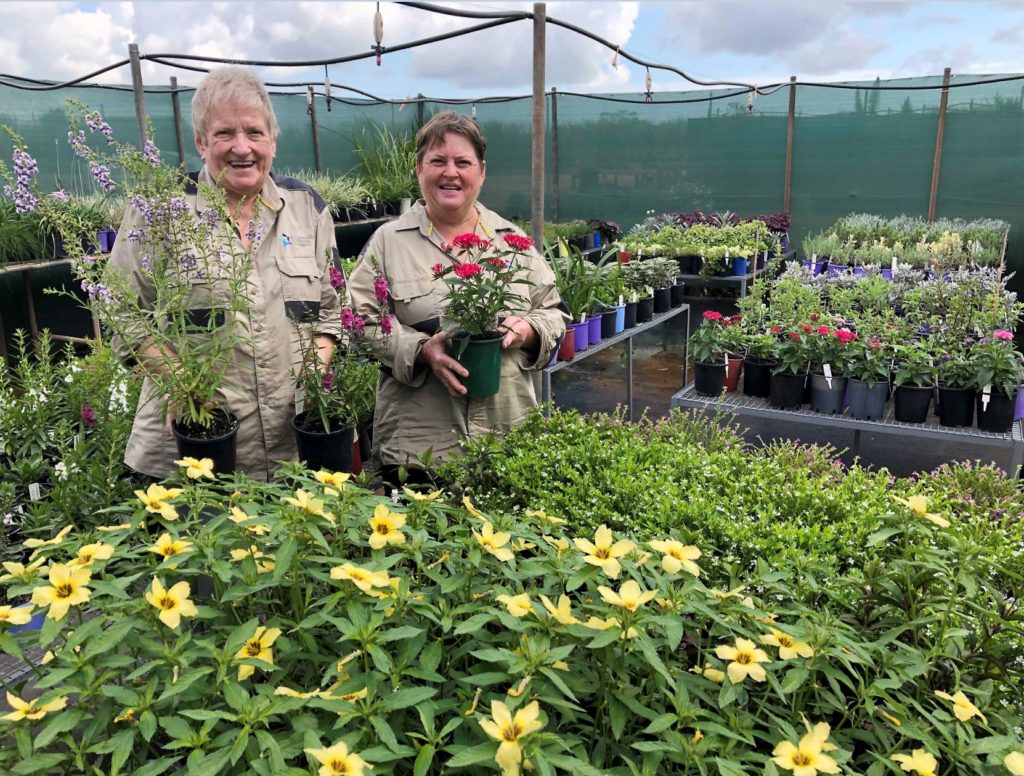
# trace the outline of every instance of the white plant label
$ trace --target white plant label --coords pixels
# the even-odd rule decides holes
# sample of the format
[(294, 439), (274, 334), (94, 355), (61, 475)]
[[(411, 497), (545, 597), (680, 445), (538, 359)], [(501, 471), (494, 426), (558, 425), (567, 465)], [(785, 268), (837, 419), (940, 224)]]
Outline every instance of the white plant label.
[(723, 356), (723, 360), (726, 367), (728, 369), (729, 362), (729, 358), (728, 353), (724, 353)]
[(828, 385), (829, 390), (833, 389), (832, 382), (833, 377), (831, 367), (829, 363), (825, 363), (823, 366), (823, 372)]
[(620, 306), (620, 307), (624, 305), (624, 301), (623, 300), (624, 298), (621, 294), (618, 298), (618, 306)]
[(635, 304), (638, 300), (638, 294), (635, 290), (632, 295), (631, 301)]
[(580, 323), (585, 323), (587, 318), (587, 314), (585, 313), (581, 313), (580, 319)]
[(893, 256), (892, 259), (891, 264), (891, 268), (894, 273), (897, 269), (897, 257)]
[(983, 411), (987, 410), (987, 407), (991, 397), (991, 384), (987, 384), (982, 391), (982, 407)]
[(816, 252), (814, 253), (812, 253), (812, 260), (811, 258), (812, 263), (817, 261), (817, 256)]
[(35, 501), (40, 500), (42, 495), (41, 491), (41, 487), (39, 483), (31, 483), (28, 487), (28, 491), (30, 500)]

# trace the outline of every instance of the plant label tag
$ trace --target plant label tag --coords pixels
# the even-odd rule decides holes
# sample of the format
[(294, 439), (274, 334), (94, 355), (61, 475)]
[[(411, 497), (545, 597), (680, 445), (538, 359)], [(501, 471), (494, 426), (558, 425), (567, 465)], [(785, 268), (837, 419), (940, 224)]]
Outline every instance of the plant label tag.
[(42, 495), (41, 491), (41, 487), (39, 483), (31, 483), (28, 487), (29, 498), (33, 501), (37, 501), (41, 499)]
[(893, 256), (892, 259), (891, 264), (891, 268), (894, 273), (897, 269), (897, 257)]
[(831, 391), (832, 388), (832, 381), (833, 377), (831, 367), (829, 363), (825, 363), (823, 366), (823, 373), (826, 379), (828, 387)]
[(631, 301), (636, 304), (638, 300), (638, 294), (635, 290), (632, 295)]
[(986, 410), (991, 397), (991, 384), (987, 384), (982, 391), (982, 407), (983, 411)]
[(766, 248), (764, 251), (764, 255), (763, 257), (766, 262), (768, 258), (768, 251)]
[(585, 313), (581, 313), (580, 318), (580, 323), (585, 323), (587, 318), (587, 314)]
[(624, 298), (621, 294), (618, 298), (618, 306), (620, 306), (620, 307), (624, 305), (624, 301), (623, 300)]
[(724, 353), (723, 356), (723, 361), (727, 369), (728, 369), (729, 362), (729, 358), (728, 353)]
[(75, 434), (73, 437), (73, 449), (77, 450), (79, 445), (80, 438), (80, 434)]
[(812, 263), (817, 261), (817, 256), (816, 252), (814, 253), (812, 253), (812, 257), (811, 259)]

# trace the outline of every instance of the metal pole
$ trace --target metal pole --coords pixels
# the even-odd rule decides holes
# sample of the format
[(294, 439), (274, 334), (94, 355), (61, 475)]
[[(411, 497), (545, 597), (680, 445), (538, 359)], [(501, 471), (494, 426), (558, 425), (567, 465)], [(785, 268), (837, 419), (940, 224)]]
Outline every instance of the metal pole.
[(796, 86), (796, 77), (791, 75), (790, 82), (787, 127), (784, 196), (784, 203), (783, 212), (789, 216), (791, 210), (791, 195), (792, 173), (794, 126), (795, 122)]
[(130, 43), (129, 47), (130, 69), (132, 80), (135, 110), (139, 135), (139, 150), (144, 149), (146, 140), (146, 117), (140, 55), (137, 43)]
[(170, 76), (170, 83), (173, 115), (179, 161), (179, 167), (186, 168), (186, 155), (182, 127), (182, 122), (177, 80), (176, 76)]
[(322, 172), (322, 167), (316, 113), (316, 104), (312, 86), (307, 86), (308, 111), (310, 118), (315, 170), (319, 173)]
[(533, 99), (532, 122), (532, 226), (534, 242), (538, 245), (543, 245), (545, 170), (545, 87), (545, 45), (546, 3), (533, 3)]
[(422, 127), (425, 122), (424, 117), (425, 113), (424, 96), (421, 92), (416, 95), (418, 99), (417, 106), (417, 128)]
[(551, 117), (552, 123), (551, 127), (552, 137), (552, 186), (553, 208), (553, 222), (558, 223), (560, 219), (559, 208), (559, 165), (558, 142), (557, 99), (557, 88), (553, 86), (551, 94)]
[(945, 67), (943, 77), (943, 87), (940, 98), (936, 140), (929, 197), (928, 218), (928, 223), (933, 223), (935, 219), (937, 194), (940, 172), (948, 98), (948, 91), (951, 72), (951, 68)]

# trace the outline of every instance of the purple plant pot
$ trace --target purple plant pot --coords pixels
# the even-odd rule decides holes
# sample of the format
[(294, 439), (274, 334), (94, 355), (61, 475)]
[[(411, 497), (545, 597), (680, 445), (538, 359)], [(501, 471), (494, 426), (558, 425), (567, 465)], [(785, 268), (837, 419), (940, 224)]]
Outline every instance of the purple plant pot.
[(1023, 383), (1018, 391), (1014, 414), (1014, 420), (1017, 421), (1024, 419), (1024, 385)]
[(891, 281), (893, 280), (893, 270), (884, 268), (881, 271), (881, 276), (885, 279)]
[(589, 324), (585, 322), (583, 323), (571, 323), (570, 325), (573, 329), (575, 333), (575, 351), (578, 352), (585, 350), (590, 345), (589, 334)]
[(589, 329), (588, 333), (589, 345), (597, 345), (602, 339), (602, 333), (601, 328), (603, 315), (599, 312), (594, 312), (588, 317), (587, 321)]

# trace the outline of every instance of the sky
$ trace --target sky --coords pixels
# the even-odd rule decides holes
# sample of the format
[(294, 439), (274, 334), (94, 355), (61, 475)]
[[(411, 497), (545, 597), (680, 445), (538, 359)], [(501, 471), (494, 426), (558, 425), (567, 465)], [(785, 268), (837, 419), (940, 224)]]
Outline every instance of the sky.
[[(956, 75), (1024, 72), (1024, 2), (835, 2), (828, 0), (737, 2), (589, 2), (547, 2), (547, 16), (569, 22), (611, 41), (637, 57), (677, 68), (698, 80), (766, 84), (785, 80), (844, 81), (940, 75), (946, 66)], [(374, 2), (260, 2), (0, 2), (4, 31), (0, 44), (0, 73), (56, 81), (75, 78), (126, 58), (129, 43), (138, 42), (142, 54), (173, 53), (262, 60), (318, 60), (366, 52), (373, 43)], [(529, 94), (532, 82), (532, 25), (518, 20), (495, 29), (384, 56), (380, 67), (372, 60), (330, 66), (328, 71), (335, 96), (345, 84), (391, 100), (417, 95), (456, 98)], [(563, 91), (643, 93), (645, 69), (614, 56), (613, 51), (573, 32), (548, 25), (546, 85)], [(381, 2), (384, 46), (392, 46), (474, 25), (479, 22)], [(145, 83), (166, 85), (173, 74), (181, 84), (194, 84), (199, 75), (146, 61), (142, 70)], [(263, 68), (264, 81), (323, 81), (324, 68)], [(531, 10), (532, 2), (450, 3), (437, 4), (475, 12)], [(653, 71), (654, 92), (702, 89), (675, 74)], [(94, 79), (106, 83), (131, 83), (125, 66)]]

